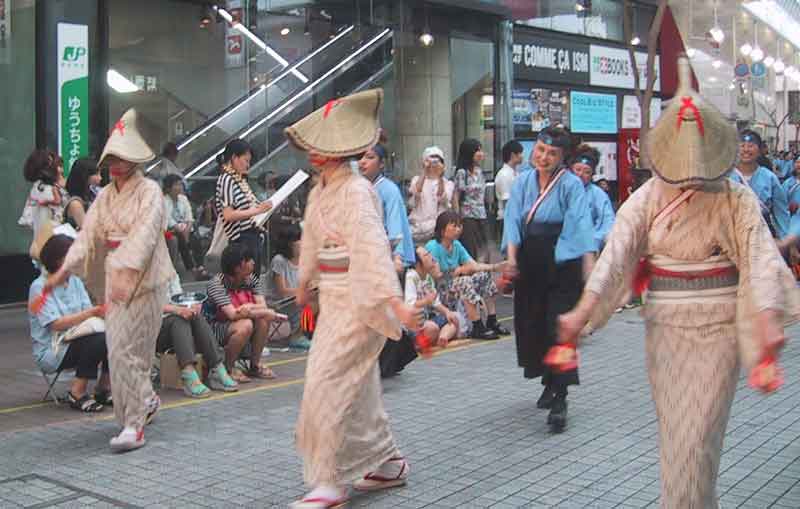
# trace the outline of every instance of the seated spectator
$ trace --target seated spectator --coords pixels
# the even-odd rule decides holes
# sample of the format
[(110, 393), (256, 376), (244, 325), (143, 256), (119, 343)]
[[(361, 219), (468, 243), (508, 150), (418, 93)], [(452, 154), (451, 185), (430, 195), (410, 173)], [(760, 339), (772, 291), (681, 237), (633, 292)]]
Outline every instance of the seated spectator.
[(74, 162), (66, 182), (66, 189), (68, 196), (64, 211), (64, 221), (72, 226), (76, 230), (80, 230), (83, 222), (84, 215), (96, 196), (95, 191), (100, 184), (101, 178), (95, 159), (81, 158)]
[[(500, 269), (502, 264), (485, 264), (475, 262), (458, 239), (462, 233), (461, 216), (453, 211), (447, 211), (438, 216), (433, 239), (426, 244), (425, 248), (439, 264), (443, 274), (437, 286), (443, 303), (450, 309), (457, 309), (460, 300), (472, 325), (470, 336), (475, 339), (496, 339), (500, 336), (511, 333), (497, 322), (495, 297), (498, 292), (491, 273)], [(479, 308), (481, 301), (485, 304), (488, 315), (486, 325), (481, 319)]]
[(444, 348), (448, 345), (449, 341), (457, 337), (461, 325), (458, 313), (450, 310), (443, 305), (435, 290), (435, 278), (442, 275), (438, 264), (429, 252), (423, 247), (418, 247), (415, 251), (415, 265), (406, 271), (404, 295), (407, 304), (424, 308), (425, 320), (421, 330), (431, 341)]
[[(277, 313), (267, 307), (264, 288), (260, 279), (254, 272), (255, 266), (254, 255), (250, 253), (246, 245), (238, 243), (228, 245), (222, 252), (220, 263), (222, 272), (214, 276), (208, 283), (207, 291), (208, 297), (204, 311), (220, 345), (224, 347), (226, 368), (238, 383), (249, 383), (251, 378), (268, 379), (276, 378), (271, 369), (260, 365), (261, 357), (267, 341), (269, 322), (275, 320), (287, 320), (286, 316)], [(233, 370), (234, 364), (243, 352), (249, 353), (250, 367), (246, 374)], [(249, 346), (249, 352), (244, 348)]]
[[(54, 340), (55, 335), (63, 334), (93, 317), (103, 318), (104, 306), (93, 306), (84, 285), (77, 276), (71, 275), (64, 285), (53, 289), (38, 312), (34, 314), (29, 311), (29, 317), (34, 359), (40, 370), (48, 375), (63, 370), (75, 369), (76, 373), (66, 398), (71, 408), (88, 413), (101, 411), (105, 405), (112, 405), (105, 333), (100, 332), (82, 336), (56, 346)], [(32, 283), (29, 293), (31, 301), (40, 295), (48, 275), (59, 271), (73, 239), (65, 235), (55, 235), (45, 242), (40, 253), (40, 259), (45, 271)], [(102, 374), (95, 387), (94, 397), (88, 395), (89, 380), (97, 380), (98, 366), (101, 366)]]
[(163, 184), (163, 189), (165, 197), (165, 213), (167, 217), (167, 231), (172, 234), (167, 236), (167, 241), (173, 260), (173, 265), (177, 265), (174, 255), (176, 248), (180, 253), (185, 268), (193, 273), (197, 279), (208, 279), (208, 274), (203, 266), (196, 264), (190, 246), (190, 242), (194, 221), (190, 202), (184, 193), (183, 182), (179, 175), (169, 174), (164, 177)]
[[(184, 393), (191, 398), (204, 398), (210, 396), (210, 389), (227, 392), (234, 392), (238, 390), (238, 384), (230, 376), (217, 350), (214, 335), (208, 323), (202, 315), (199, 304), (190, 308), (169, 303), (164, 306), (164, 316), (157, 340), (157, 352), (162, 353), (172, 350), (175, 354), (181, 371)], [(199, 349), (209, 369), (208, 386), (203, 383), (195, 367), (195, 353)], [(177, 274), (169, 285), (168, 298), (183, 293)]]
[[(291, 225), (284, 229), (280, 237), (276, 239), (276, 254), (272, 260), (270, 272), (276, 297), (282, 299), (295, 296), (298, 285), (298, 266), (300, 254), (301, 234), (299, 227)], [(290, 319), (290, 332), (293, 336), (295, 331), (299, 330), (300, 322), (299, 311), (293, 302), (288, 312)], [(290, 338), (289, 347), (302, 350), (308, 350), (312, 343), (304, 336)]]
[(437, 217), (444, 211), (449, 209), (452, 201), (454, 187), (454, 183), (444, 177), (445, 166), (444, 153), (438, 146), (427, 147), (423, 152), (421, 174), (413, 177), (409, 186), (409, 220), (414, 242), (422, 245), (433, 237)]

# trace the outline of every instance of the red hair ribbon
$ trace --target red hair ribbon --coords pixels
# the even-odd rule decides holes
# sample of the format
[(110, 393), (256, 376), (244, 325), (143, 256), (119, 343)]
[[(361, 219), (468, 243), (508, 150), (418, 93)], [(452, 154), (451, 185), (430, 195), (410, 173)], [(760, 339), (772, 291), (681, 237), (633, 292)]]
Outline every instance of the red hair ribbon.
[(683, 115), (686, 110), (689, 110), (694, 113), (696, 122), (701, 136), (704, 136), (704, 125), (702, 117), (698, 108), (693, 102), (692, 96), (681, 97), (681, 107), (678, 114), (677, 126), (679, 130), (684, 119)]
[(329, 115), (333, 107), (337, 105), (342, 101), (338, 100), (331, 100), (325, 105), (324, 109), (323, 118), (327, 118)]
[(120, 121), (117, 121), (112, 130), (111, 133), (112, 134), (116, 131), (120, 131), (120, 135), (124, 135), (125, 124), (122, 120), (118, 120)]

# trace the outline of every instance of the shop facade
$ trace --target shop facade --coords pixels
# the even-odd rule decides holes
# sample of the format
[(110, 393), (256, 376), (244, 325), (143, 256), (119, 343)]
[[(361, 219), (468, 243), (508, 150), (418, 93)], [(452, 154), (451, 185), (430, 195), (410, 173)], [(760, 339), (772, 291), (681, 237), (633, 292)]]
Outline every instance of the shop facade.
[[(637, 71), (633, 71), (628, 50), (625, 46), (604, 40), (516, 25), (514, 32), (514, 43), (512, 49), (514, 80), (512, 95), (512, 119), (515, 137), (521, 140), (527, 151), (532, 149), (538, 132), (549, 125), (562, 125), (600, 151), (602, 158), (597, 170), (599, 176), (608, 180), (617, 195), (625, 195), (624, 188), (620, 194), (620, 182), (628, 183), (631, 163), (636, 164), (637, 139), (642, 119), (639, 102), (634, 92), (635, 84), (634, 72), (639, 72), (640, 80), (644, 87), (647, 53), (643, 47), (636, 50)], [(661, 79), (657, 74), (654, 90), (655, 94), (650, 106), (650, 124), (654, 124), (661, 111)], [(656, 73), (660, 75), (661, 63), (657, 54), (655, 65)]]
[(0, 84), (4, 122), (0, 128), (0, 182), (8, 192), (0, 222), (0, 262), (13, 270), (2, 270), (0, 302), (23, 301), (34, 273), (27, 254), (31, 233), (16, 224), (30, 187), (21, 175), (25, 157), (37, 146), (59, 151), (65, 161), (65, 172), (78, 157), (98, 157), (111, 126), (131, 106), (139, 112), (144, 136), (157, 154), (169, 142), (179, 145), (178, 167), (185, 172), (199, 199), (211, 192), (217, 169), (212, 157), (233, 137), (245, 137), (254, 147), (253, 181), (261, 173), (287, 174), (307, 164), (301, 155), (286, 146), (282, 128), (332, 99), (368, 87), (383, 87), (386, 96), (382, 119), (391, 155), (389, 171), (397, 181), (407, 181), (420, 171), (422, 149), (433, 144), (441, 146), (450, 165), (463, 138), (478, 138), (487, 154), (487, 179), (500, 166), (499, 149), (511, 133), (509, 110), (505, 96), (510, 80), (511, 11), (505, 2), (486, 1), (348, 0), (231, 0), (215, 2), (200, 0), (0, 0), (5, 15), (0, 57)]

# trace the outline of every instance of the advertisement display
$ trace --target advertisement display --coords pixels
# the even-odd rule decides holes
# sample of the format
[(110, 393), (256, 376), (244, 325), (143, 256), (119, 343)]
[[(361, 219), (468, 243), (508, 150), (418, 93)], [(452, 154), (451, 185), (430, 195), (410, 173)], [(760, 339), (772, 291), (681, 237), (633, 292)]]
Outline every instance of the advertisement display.
[(616, 134), (618, 129), (617, 118), (617, 96), (612, 94), (603, 94), (573, 91), (570, 95), (570, 119), (571, 130), (576, 133), (599, 134)]
[(64, 161), (64, 172), (66, 177), (75, 160), (88, 155), (89, 98), (89, 81), (88, 77), (89, 65), (89, 34), (87, 25), (57, 23), (58, 98), (59, 152)]
[[(241, 32), (233, 28), (233, 25), (226, 23), (226, 38), (225, 61), (225, 68), (233, 68), (245, 66), (245, 42)], [(243, 22), (243, 9), (241, 0), (228, 0), (227, 5), (227, 9), (233, 19), (234, 24)]]
[[(637, 96), (627, 95), (623, 97), (623, 102), (621, 118), (621, 128), (641, 128), (642, 121), (641, 114), (641, 109)], [(650, 105), (650, 127), (653, 127), (660, 116), (661, 112), (661, 98), (652, 97)]]
[[(629, 89), (635, 89), (635, 82), (628, 49), (594, 45), (593, 43), (590, 47), (590, 84), (594, 86)], [(645, 73), (647, 58), (647, 54), (643, 52), (636, 52), (635, 57), (639, 74), (641, 90), (645, 90)], [(654, 91), (660, 91), (660, 76), (658, 75), (660, 67), (660, 57), (656, 54), (654, 66), (656, 77)]]
[(515, 90), (512, 96), (513, 104), (512, 108), (515, 130), (520, 131), (530, 131), (537, 132), (551, 125), (562, 125), (566, 127), (570, 127), (568, 91), (537, 88), (526, 90)]
[(618, 155), (617, 142), (599, 142), (589, 141), (587, 144), (598, 150), (601, 156), (597, 167), (595, 173), (596, 176), (604, 178), (610, 181), (616, 181), (618, 177), (617, 172), (617, 159)]
[(624, 202), (633, 190), (633, 170), (639, 167), (639, 129), (621, 129), (619, 133), (618, 152), (617, 160), (618, 164), (618, 198), (620, 203)]

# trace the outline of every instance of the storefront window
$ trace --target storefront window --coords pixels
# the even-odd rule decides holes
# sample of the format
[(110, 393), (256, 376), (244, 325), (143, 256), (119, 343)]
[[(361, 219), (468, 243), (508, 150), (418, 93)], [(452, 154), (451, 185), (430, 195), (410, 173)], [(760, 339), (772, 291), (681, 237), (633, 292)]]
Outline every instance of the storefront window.
[(617, 41), (623, 41), (623, 20), (622, 16), (623, 6), (621, 0), (591, 0), (589, 9), (581, 11), (576, 8), (577, 0), (542, 0), (535, 3), (535, 7), (521, 8), (516, 12), (517, 18), (515, 23), (551, 30)]

